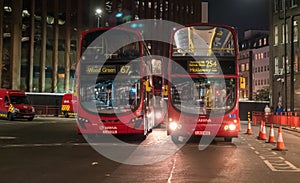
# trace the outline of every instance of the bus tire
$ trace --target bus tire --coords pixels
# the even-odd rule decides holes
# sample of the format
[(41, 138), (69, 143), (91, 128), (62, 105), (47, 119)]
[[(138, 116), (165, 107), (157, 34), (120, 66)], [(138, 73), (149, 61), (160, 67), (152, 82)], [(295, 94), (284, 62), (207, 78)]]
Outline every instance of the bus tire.
[(137, 135), (137, 139), (136, 140), (140, 142), (143, 142), (145, 139), (146, 141), (147, 135), (141, 134), (142, 135)]
[(227, 142), (232, 142), (232, 137), (224, 137), (224, 141)]
[(35, 117), (32, 117), (28, 118), (28, 121), (32, 121), (34, 118)]
[(13, 115), (10, 113), (8, 113), (8, 119), (9, 121), (13, 121), (14, 119)]
[(69, 116), (68, 112), (65, 112), (64, 114), (65, 118), (69, 118)]

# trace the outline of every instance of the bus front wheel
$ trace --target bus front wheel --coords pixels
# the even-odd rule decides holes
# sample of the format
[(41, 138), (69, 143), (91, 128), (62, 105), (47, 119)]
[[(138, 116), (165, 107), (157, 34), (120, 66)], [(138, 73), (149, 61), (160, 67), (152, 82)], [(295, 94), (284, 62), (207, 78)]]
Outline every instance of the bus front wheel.
[(65, 118), (69, 118), (69, 116), (68, 112), (65, 112), (64, 114)]

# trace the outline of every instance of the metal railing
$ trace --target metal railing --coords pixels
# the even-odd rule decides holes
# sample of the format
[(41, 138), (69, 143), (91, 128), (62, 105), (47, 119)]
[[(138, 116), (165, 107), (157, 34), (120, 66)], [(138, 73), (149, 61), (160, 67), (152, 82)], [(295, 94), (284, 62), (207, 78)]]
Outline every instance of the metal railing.
[(35, 110), (36, 115), (45, 116), (57, 116), (61, 115), (61, 106), (57, 106), (43, 105), (34, 105), (32, 106), (36, 109)]
[(266, 114), (263, 112), (252, 111), (252, 118), (254, 125), (263, 120), (265, 122), (271, 124), (276, 124), (293, 128), (300, 127), (300, 114), (296, 112), (283, 112), (279, 114), (275, 113), (272, 113)]

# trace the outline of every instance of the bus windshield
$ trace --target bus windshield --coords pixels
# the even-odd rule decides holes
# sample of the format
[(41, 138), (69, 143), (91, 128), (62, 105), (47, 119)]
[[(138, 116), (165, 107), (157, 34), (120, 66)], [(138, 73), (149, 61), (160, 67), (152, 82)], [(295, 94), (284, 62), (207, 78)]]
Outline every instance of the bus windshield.
[(195, 78), (188, 80), (181, 78), (173, 78), (171, 85), (171, 94), (170, 98), (173, 105), (176, 109), (182, 112), (194, 114), (208, 114), (211, 112), (227, 112), (231, 110), (234, 106), (236, 101), (236, 80), (232, 78), (205, 78), (201, 77), (199, 78)]
[(112, 75), (111, 77), (99, 78), (94, 85), (90, 86), (92, 85), (82, 83), (80, 94), (80, 99), (82, 105), (87, 111), (102, 114), (109, 114), (124, 113), (129, 112), (137, 107), (140, 101), (140, 94), (141, 96), (140, 87), (140, 81), (139, 77), (124, 77), (116, 79)]
[(99, 30), (94, 32), (90, 32), (85, 35), (82, 41), (82, 61), (98, 61), (104, 58), (107, 59), (116, 59), (120, 60), (125, 59), (134, 59), (139, 57), (140, 48), (139, 45), (139, 38), (136, 33), (131, 32), (117, 29), (112, 29), (108, 31), (106, 30)]
[(210, 26), (192, 26), (190, 27), (185, 27), (180, 29), (175, 32), (174, 36), (173, 45), (172, 56), (188, 56), (186, 55), (195, 56), (213, 56), (211, 55), (220, 56), (235, 56), (234, 42), (234, 38), (232, 32), (226, 28)]
[(141, 69), (144, 63), (141, 57), (149, 53), (143, 44), (141, 37), (138, 33), (131, 30), (120, 29), (116, 28), (103, 28), (90, 32), (83, 33), (80, 66), (80, 102), (82, 106), (86, 111), (96, 113), (100, 115), (114, 115), (118, 113), (126, 113), (137, 109), (140, 102), (141, 92)]

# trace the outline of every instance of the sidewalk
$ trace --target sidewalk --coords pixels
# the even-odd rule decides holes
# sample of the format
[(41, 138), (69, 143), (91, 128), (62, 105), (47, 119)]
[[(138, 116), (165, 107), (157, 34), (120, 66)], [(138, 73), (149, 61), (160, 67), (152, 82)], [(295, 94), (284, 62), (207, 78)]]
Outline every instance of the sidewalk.
[(283, 126), (282, 128), (286, 130), (288, 130), (300, 133), (300, 128), (298, 127), (287, 127)]

